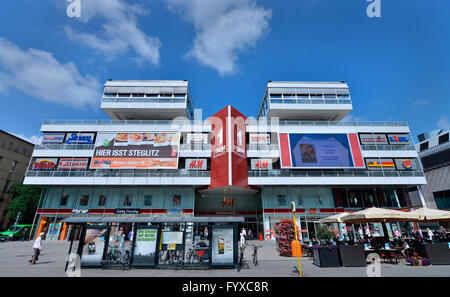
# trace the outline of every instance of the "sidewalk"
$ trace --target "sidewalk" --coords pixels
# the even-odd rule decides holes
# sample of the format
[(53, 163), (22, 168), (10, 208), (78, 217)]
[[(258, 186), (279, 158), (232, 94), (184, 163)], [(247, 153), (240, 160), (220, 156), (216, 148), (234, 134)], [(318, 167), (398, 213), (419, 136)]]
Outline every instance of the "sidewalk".
[[(168, 277), (172, 276), (181, 277), (298, 277), (298, 273), (293, 273), (293, 268), (298, 265), (296, 258), (279, 256), (275, 249), (275, 241), (249, 241), (245, 253), (245, 258), (249, 265), (249, 269), (243, 269), (239, 272), (235, 269), (182, 270), (166, 269), (134, 269), (122, 271), (118, 270), (86, 269), (81, 270), (81, 276), (91, 277), (106, 276), (119, 277), (134, 276)], [(66, 276), (64, 269), (70, 242), (43, 241), (43, 253), (39, 256), (39, 260), (36, 265), (31, 265), (27, 262), (32, 252), (33, 241), (23, 242), (0, 242), (0, 277), (17, 276), (53, 276), (62, 277)], [(450, 266), (436, 266), (416, 267), (401, 265), (381, 264), (381, 276), (407, 276), (411, 277), (424, 276), (450, 276)], [(312, 264), (312, 260), (302, 257), (301, 264), (304, 277), (362, 277), (367, 276), (365, 267), (320, 268)], [(251, 258), (253, 251), (251, 244), (261, 245), (258, 251), (259, 266), (254, 267)], [(78, 242), (74, 242), (73, 250), (78, 246)]]

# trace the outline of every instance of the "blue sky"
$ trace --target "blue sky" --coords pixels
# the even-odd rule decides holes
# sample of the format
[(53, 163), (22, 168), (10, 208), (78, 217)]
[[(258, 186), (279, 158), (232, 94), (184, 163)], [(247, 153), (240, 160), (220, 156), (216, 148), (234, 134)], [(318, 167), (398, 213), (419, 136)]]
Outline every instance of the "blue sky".
[(202, 108), (204, 117), (211, 115), (229, 103), (247, 116), (256, 116), (267, 80), (310, 81), (346, 81), (349, 85), (355, 109), (347, 120), (408, 121), (413, 135), (437, 128), (450, 129), (450, 23), (448, 19), (450, 0), (381, 0), (381, 18), (369, 18), (365, 10), (370, 3), (365, 0), (303, 0), (299, 1), (245, 0), (81, 0), (81, 18), (69, 18), (66, 14), (67, 2), (63, 0), (3, 0), (0, 12), (0, 102), (3, 110), (0, 122), (0, 129), (31, 139), (38, 134), (43, 119), (103, 119), (108, 117), (99, 108), (102, 86), (107, 79), (189, 79), (195, 107)]

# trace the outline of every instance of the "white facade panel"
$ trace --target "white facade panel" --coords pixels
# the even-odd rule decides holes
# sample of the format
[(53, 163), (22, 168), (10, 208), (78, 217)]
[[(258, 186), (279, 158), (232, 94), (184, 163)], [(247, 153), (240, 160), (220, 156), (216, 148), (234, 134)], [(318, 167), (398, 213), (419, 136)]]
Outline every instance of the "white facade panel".
[(379, 186), (386, 185), (422, 185), (427, 183), (425, 177), (248, 177), (249, 185), (257, 186), (272, 185), (289, 185), (310, 186), (314, 185), (333, 186), (337, 186), (356, 185), (354, 186), (369, 185)]

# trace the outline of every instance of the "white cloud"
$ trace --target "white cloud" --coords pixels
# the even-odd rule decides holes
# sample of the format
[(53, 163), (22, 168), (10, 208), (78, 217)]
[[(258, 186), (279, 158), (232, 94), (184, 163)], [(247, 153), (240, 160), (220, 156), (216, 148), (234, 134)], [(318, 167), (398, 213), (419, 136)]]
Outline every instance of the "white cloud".
[(412, 103), (411, 103), (413, 107), (420, 105), (425, 105), (429, 104), (429, 100), (427, 99), (419, 99), (412, 101)]
[(11, 132), (8, 132), (11, 134), (17, 137), (27, 141), (33, 144), (36, 144), (41, 143), (42, 139), (42, 137), (35, 135), (33, 135), (29, 137), (22, 134), (15, 133)]
[(90, 0), (81, 2), (81, 18), (77, 18), (83, 23), (87, 23), (93, 19), (102, 21), (101, 32), (97, 34), (84, 32), (78, 32), (67, 25), (64, 29), (68, 37), (87, 46), (100, 51), (107, 55), (107, 59), (115, 58), (117, 55), (127, 53), (130, 49), (135, 51), (137, 62), (143, 62), (148, 61), (155, 65), (159, 65), (161, 43), (157, 37), (149, 37), (144, 32), (137, 28), (137, 17), (145, 15), (149, 13), (139, 5), (131, 5), (123, 0)]
[(170, 10), (183, 16), (187, 22), (193, 23), (196, 33), (192, 49), (187, 53), (186, 57), (193, 58), (202, 64), (214, 68), (222, 75), (234, 73), (237, 69), (236, 62), (239, 54), (252, 47), (269, 31), (269, 21), (272, 14), (272, 10), (257, 6), (256, 0), (165, 0)]
[(3, 85), (3, 91), (12, 88), (20, 90), (30, 95), (47, 101), (54, 102), (75, 107), (96, 106), (96, 99), (100, 97), (101, 87), (100, 83), (91, 75), (82, 76), (79, 72), (75, 64), (71, 62), (65, 63), (61, 63), (54, 58), (51, 53), (36, 49), (23, 50), (15, 44), (4, 38), (0, 37), (0, 80)]
[(449, 130), (450, 128), (450, 122), (448, 118), (446, 117), (448, 116), (443, 116), (438, 120), (436, 125), (440, 128), (444, 130)]

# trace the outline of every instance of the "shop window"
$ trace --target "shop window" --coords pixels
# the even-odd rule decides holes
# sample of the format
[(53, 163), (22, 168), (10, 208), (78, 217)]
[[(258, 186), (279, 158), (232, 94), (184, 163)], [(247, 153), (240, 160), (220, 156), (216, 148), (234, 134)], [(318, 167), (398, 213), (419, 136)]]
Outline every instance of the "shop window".
[(60, 206), (66, 206), (68, 202), (69, 196), (67, 193), (62, 193), (60, 202)]
[(181, 195), (173, 195), (172, 204), (173, 207), (181, 207)]
[(105, 206), (106, 202), (106, 195), (101, 194), (99, 195), (98, 206)]
[(369, 207), (378, 207), (377, 202), (375, 198), (374, 191), (370, 190), (364, 190), (362, 194), (364, 207), (368, 208)]
[(144, 206), (152, 206), (152, 195), (144, 195)]
[(396, 191), (393, 189), (388, 189), (383, 191), (385, 200), (386, 206), (391, 207), (400, 207), (400, 205), (398, 197)]
[(287, 206), (286, 202), (287, 204), (286, 199), (286, 195), (278, 195), (277, 198), (277, 205), (280, 207), (285, 207)]
[(350, 208), (361, 208), (363, 207), (362, 202), (361, 192), (358, 190), (349, 190), (348, 193), (348, 200)]
[(125, 195), (124, 201), (123, 202), (123, 206), (131, 206), (132, 204), (132, 196), (130, 195)]
[(82, 195), (80, 201), (79, 205), (82, 206), (87, 206), (88, 204), (89, 199), (89, 195)]
[(443, 210), (449, 210), (450, 208), (450, 190), (444, 190), (446, 191), (433, 192), (433, 196), (434, 196), (437, 208)]

